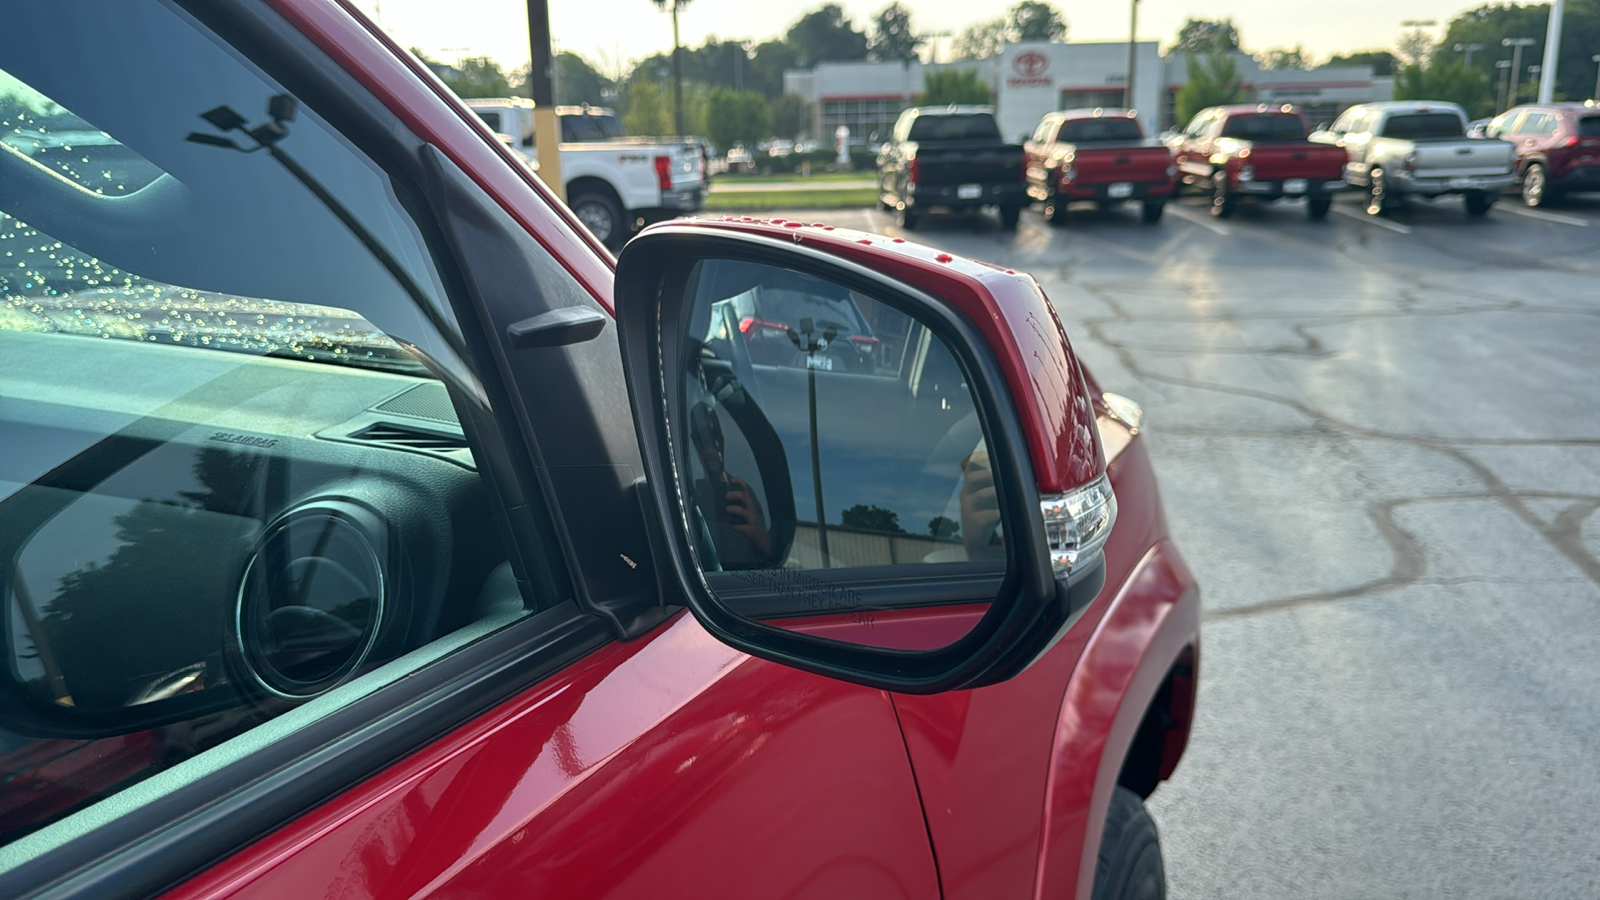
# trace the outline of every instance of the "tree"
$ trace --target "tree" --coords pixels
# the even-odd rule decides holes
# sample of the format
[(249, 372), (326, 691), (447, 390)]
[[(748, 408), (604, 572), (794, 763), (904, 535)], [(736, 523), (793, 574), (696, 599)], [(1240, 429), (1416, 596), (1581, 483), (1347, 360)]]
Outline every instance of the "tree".
[(873, 505), (857, 504), (842, 511), (841, 522), (842, 526), (892, 534), (905, 534), (898, 522), (898, 514), (893, 511)]
[(513, 93), (509, 77), (495, 61), (487, 57), (475, 57), (463, 59), (454, 66), (447, 65), (431, 58), (418, 48), (412, 47), (409, 51), (435, 72), (446, 85), (460, 98), (508, 97)]
[(643, 77), (637, 78), (628, 85), (623, 98), (626, 102), (623, 117), (623, 124), (628, 133), (636, 135), (658, 135), (666, 133), (671, 127), (671, 114), (667, 99), (658, 82)]
[(868, 54), (870, 58), (879, 61), (914, 61), (918, 59), (918, 47), (924, 42), (913, 33), (909, 11), (897, 1), (879, 11), (875, 18), (873, 34), (868, 43)]
[(919, 105), (937, 106), (956, 105), (978, 105), (991, 103), (991, 93), (988, 85), (983, 82), (976, 71), (968, 69), (948, 69), (926, 72), (924, 93), (917, 100)]
[(778, 97), (783, 91), (783, 77), (785, 70), (800, 67), (800, 52), (786, 41), (772, 40), (757, 45), (754, 49), (745, 78), (746, 90), (756, 90), (768, 97)]
[(937, 539), (951, 539), (959, 537), (960, 523), (945, 516), (937, 516), (928, 522), (928, 534)]
[(808, 130), (810, 123), (810, 106), (801, 95), (785, 93), (771, 103), (772, 132), (774, 136), (791, 139)]
[(1329, 58), (1326, 65), (1333, 66), (1370, 66), (1375, 76), (1388, 76), (1395, 73), (1395, 58), (1393, 52), (1386, 50), (1368, 50), (1335, 55)]
[(1175, 52), (1203, 53), (1219, 47), (1229, 50), (1238, 50), (1240, 46), (1240, 37), (1237, 29), (1231, 19), (1210, 20), (1189, 18), (1181, 27), (1175, 44), (1171, 49)]
[(1188, 80), (1177, 94), (1177, 116), (1180, 123), (1186, 123), (1199, 111), (1208, 107), (1240, 102), (1245, 99), (1233, 52), (1220, 46), (1203, 53), (1190, 53), (1187, 60)]
[[(604, 77), (584, 57), (569, 51), (562, 51), (555, 56), (555, 83), (556, 103), (566, 105), (576, 105), (580, 104), (605, 105), (615, 94), (615, 87), (610, 80)], [(519, 92), (521, 96), (530, 96), (527, 86), (527, 69), (522, 69), (518, 80), (523, 87)]]
[(705, 108), (705, 130), (714, 145), (725, 148), (737, 143), (753, 144), (771, 135), (771, 122), (767, 101), (761, 94), (751, 91), (737, 92), (722, 88), (715, 88), (706, 95)]
[(1067, 24), (1059, 12), (1048, 3), (1040, 0), (1021, 0), (1007, 11), (1007, 21), (1012, 41), (1060, 41), (1065, 39), (1067, 32)]
[(1436, 46), (1432, 38), (1420, 28), (1414, 28), (1401, 36), (1396, 45), (1396, 57), (1405, 66), (1425, 66), (1433, 56)]
[(857, 61), (867, 58), (867, 36), (854, 28), (838, 4), (828, 3), (817, 9), (804, 15), (789, 28), (785, 38), (798, 52), (800, 64), (808, 66), (825, 61)]
[(958, 60), (977, 60), (990, 58), (1000, 53), (1008, 39), (1008, 23), (1002, 17), (976, 23), (968, 27), (957, 37), (952, 46), (953, 53)]
[(1441, 100), (1460, 104), (1472, 118), (1488, 116), (1495, 111), (1495, 102), (1488, 76), (1477, 68), (1467, 69), (1461, 60), (1424, 67), (1414, 64), (1405, 67), (1397, 74), (1395, 84), (1395, 99)]
[(1302, 45), (1297, 45), (1293, 48), (1277, 48), (1266, 51), (1258, 57), (1259, 62), (1263, 69), (1272, 70), (1304, 70), (1312, 68), (1310, 61), (1305, 54)]
[[(1512, 59), (1512, 48), (1501, 46), (1501, 38), (1534, 38), (1536, 43), (1521, 50), (1522, 79), (1530, 78), (1525, 67), (1542, 62), (1549, 10), (1548, 4), (1518, 6), (1506, 4), (1483, 5), (1460, 14), (1450, 21), (1440, 50), (1452, 56), (1463, 57), (1454, 51), (1455, 44), (1481, 44), (1483, 49), (1473, 54), (1472, 68), (1480, 70), (1490, 79), (1491, 86), (1499, 84), (1504, 71), (1495, 69), (1495, 62)], [(1591, 56), (1600, 49), (1600, 3), (1595, 0), (1568, 0), (1565, 10), (1555, 88), (1555, 99), (1588, 100), (1594, 92), (1596, 72)], [(1533, 95), (1525, 88), (1518, 94), (1523, 100)]]

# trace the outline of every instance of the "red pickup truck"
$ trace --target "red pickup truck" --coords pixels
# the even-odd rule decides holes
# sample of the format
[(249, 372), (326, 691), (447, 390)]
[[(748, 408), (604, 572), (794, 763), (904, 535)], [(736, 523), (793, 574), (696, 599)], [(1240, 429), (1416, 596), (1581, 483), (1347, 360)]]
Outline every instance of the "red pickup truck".
[(1261, 105), (1212, 107), (1197, 113), (1185, 129), (1169, 141), (1183, 183), (1210, 190), (1213, 216), (1229, 217), (1241, 201), (1268, 202), (1285, 197), (1305, 197), (1308, 216), (1313, 219), (1326, 218), (1334, 194), (1345, 189), (1344, 168), (1348, 159), (1343, 148), (1309, 141), (1306, 122), (1295, 107)]
[[(1030, 276), (912, 243), (814, 223), (723, 218), (655, 225), (613, 257), (468, 107), (352, 5), (316, 0), (12, 0), (7, 6), (0, 164), (0, 328), (0, 897), (278, 897), (1121, 898), (1160, 896), (1164, 878), (1157, 831), (1142, 802), (1178, 765), (1191, 730), (1199, 652), (1199, 592), (1167, 528), (1137, 405), (1101, 390), (1080, 364), (1052, 303)], [(757, 358), (740, 326), (757, 312), (789, 350)], [(18, 144), (64, 132), (83, 136), (70, 156), (31, 157)]]
[(1076, 201), (1094, 201), (1103, 211), (1127, 202), (1141, 202), (1143, 222), (1150, 224), (1160, 221), (1166, 202), (1177, 192), (1177, 173), (1171, 151), (1164, 145), (1146, 138), (1134, 111), (1087, 109), (1046, 114), (1025, 146), (1029, 198), (1041, 203), (1050, 224), (1063, 224), (1069, 204)]

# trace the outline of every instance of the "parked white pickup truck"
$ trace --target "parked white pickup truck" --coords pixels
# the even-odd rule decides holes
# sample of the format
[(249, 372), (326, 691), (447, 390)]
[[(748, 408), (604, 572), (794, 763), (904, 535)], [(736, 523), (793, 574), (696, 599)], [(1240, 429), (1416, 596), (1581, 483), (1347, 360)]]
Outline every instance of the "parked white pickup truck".
[[(614, 249), (620, 247), (639, 225), (696, 211), (703, 207), (706, 189), (704, 156), (699, 145), (690, 139), (624, 138), (605, 140), (563, 141), (560, 147), (561, 170), (567, 202), (577, 217), (601, 241)], [(465, 102), (531, 164), (535, 165), (533, 101), (523, 98), (470, 99)]]
[(1469, 137), (1466, 132), (1467, 118), (1460, 105), (1431, 101), (1392, 101), (1356, 105), (1345, 112), (1331, 127), (1312, 133), (1310, 140), (1344, 147), (1348, 154), (1345, 182), (1367, 192), (1367, 211), (1374, 215), (1384, 214), (1409, 195), (1431, 198), (1447, 194), (1462, 194), (1467, 214), (1480, 217), (1490, 209), (1498, 193), (1514, 183), (1514, 145), (1497, 139)]

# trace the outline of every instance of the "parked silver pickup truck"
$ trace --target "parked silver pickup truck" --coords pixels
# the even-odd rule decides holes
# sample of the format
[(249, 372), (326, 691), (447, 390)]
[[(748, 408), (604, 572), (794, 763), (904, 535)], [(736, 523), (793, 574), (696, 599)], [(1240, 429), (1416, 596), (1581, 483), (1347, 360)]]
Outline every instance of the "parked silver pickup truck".
[(1514, 184), (1514, 146), (1498, 139), (1469, 137), (1466, 132), (1467, 119), (1460, 105), (1430, 101), (1393, 101), (1363, 104), (1350, 108), (1332, 126), (1311, 134), (1310, 140), (1344, 147), (1349, 156), (1344, 179), (1353, 187), (1366, 190), (1369, 214), (1384, 215), (1407, 196), (1435, 197), (1447, 194), (1462, 194), (1467, 214), (1481, 217), (1490, 209), (1500, 191)]

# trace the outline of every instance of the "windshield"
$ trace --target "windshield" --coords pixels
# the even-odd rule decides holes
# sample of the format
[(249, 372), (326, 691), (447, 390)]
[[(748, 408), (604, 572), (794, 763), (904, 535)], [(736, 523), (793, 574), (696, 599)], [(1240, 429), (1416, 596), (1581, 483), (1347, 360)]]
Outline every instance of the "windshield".
[(1299, 116), (1291, 113), (1266, 113), (1254, 115), (1231, 116), (1226, 120), (1221, 137), (1255, 141), (1301, 141), (1306, 137), (1305, 125)]
[(1452, 113), (1415, 113), (1390, 116), (1383, 128), (1383, 136), (1404, 139), (1422, 139), (1463, 137), (1465, 133), (1460, 117)]
[(975, 139), (999, 139), (1000, 134), (993, 115), (989, 113), (951, 114), (919, 114), (911, 125), (908, 140), (917, 141)]
[[(115, 102), (91, 85), (110, 77), (116, 58), (85, 53), (75, 73), (52, 63), (48, 54), (11, 49), (0, 67), (0, 239), (5, 247), (0, 275), (0, 330), (63, 334), (193, 347), (427, 374), (426, 365), (360, 311), (396, 292), (433, 307), (440, 304), (438, 286), (415, 240), (399, 232), (391, 215), (363, 215), (375, 206), (361, 188), (378, 185), (369, 174), (320, 166), (320, 157), (340, 141), (282, 95), (256, 89), (254, 99), (230, 84), (191, 89), (188, 95), (136, 90), (137, 77), (127, 79), (129, 91)], [(258, 132), (273, 144), (261, 144), (245, 131), (262, 122), (279, 130)]]

